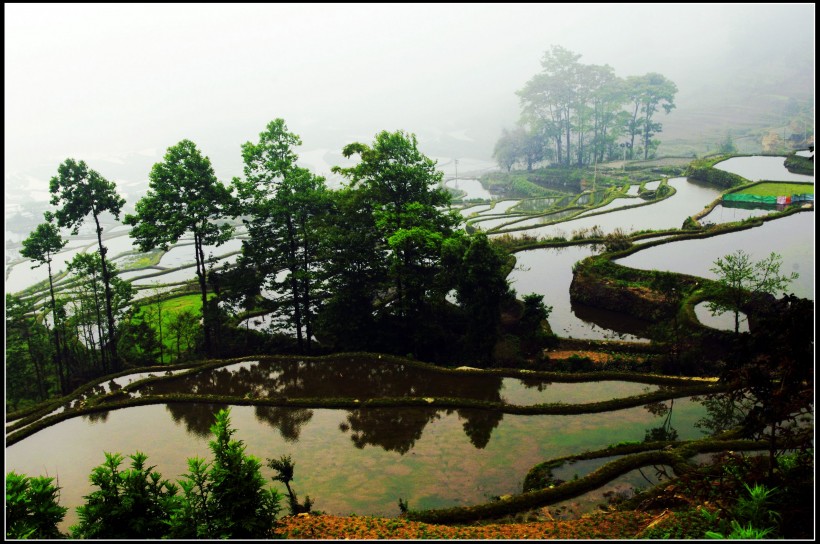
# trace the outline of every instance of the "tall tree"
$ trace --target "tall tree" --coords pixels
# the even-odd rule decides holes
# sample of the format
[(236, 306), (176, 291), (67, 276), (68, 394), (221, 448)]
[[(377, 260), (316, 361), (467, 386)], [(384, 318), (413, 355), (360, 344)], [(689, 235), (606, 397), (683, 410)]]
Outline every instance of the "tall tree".
[(149, 175), (149, 188), (145, 196), (138, 201), (135, 207), (136, 215), (125, 215), (124, 223), (133, 226), (131, 234), (143, 252), (158, 247), (167, 249), (189, 231), (193, 234), (197, 278), (200, 286), (204, 327), (204, 349), (207, 355), (212, 353), (212, 344), (208, 315), (206, 272), (205, 245), (220, 245), (230, 239), (233, 229), (228, 223), (218, 224), (217, 220), (229, 214), (234, 208), (234, 199), (228, 187), (218, 181), (208, 157), (202, 155), (193, 142), (186, 139), (167, 149), (163, 162), (155, 163)]
[(435, 162), (420, 152), (415, 135), (399, 131), (391, 133), (384, 130), (376, 136), (372, 146), (357, 142), (348, 145), (342, 150), (345, 157), (360, 155), (360, 163), (348, 168), (334, 167), (333, 171), (348, 178), (353, 186), (366, 195), (380, 240), (379, 252), (389, 265), (389, 277), (392, 283), (392, 304), (385, 306), (406, 330), (408, 338), (414, 338), (415, 319), (420, 315), (429, 287), (440, 268), (441, 244), (461, 221), (456, 213), (449, 210), (450, 194), (441, 188), (442, 173), (436, 170)]
[[(61, 250), (66, 244), (68, 240), (63, 240), (58, 229), (52, 221), (54, 217), (47, 212), (46, 218), (47, 222), (39, 225), (22, 244), (21, 255), (40, 263), (31, 267), (36, 268), (44, 264), (47, 265), (51, 306), (53, 320), (54, 352), (55, 363), (59, 375), (62, 392), (67, 393), (67, 385), (61, 353), (60, 333), (60, 324), (55, 297), (51, 264), (53, 255)], [(38, 382), (42, 384), (41, 369), (37, 365), (38, 375)]]
[(382, 252), (383, 240), (376, 228), (373, 212), (373, 203), (363, 191), (345, 187), (332, 193), (332, 207), (324, 225), (321, 246), (324, 264), (325, 284), (328, 295), (320, 309), (319, 318), (324, 339), (335, 349), (349, 351), (379, 348), (376, 322), (376, 307), (384, 301), (382, 285), (383, 278), (387, 277), (388, 267)]
[[(555, 140), (558, 163), (569, 165), (571, 158), (572, 118), (579, 104), (577, 93), (581, 67), (579, 62), (580, 56), (560, 46), (552, 46), (541, 59), (542, 72), (533, 77), (518, 93), (521, 101), (525, 122), (542, 125), (545, 133)], [(564, 146), (566, 151), (562, 152)]]
[(459, 303), (464, 310), (467, 321), (466, 345), (483, 364), (492, 360), (493, 352), (498, 335), (501, 318), (501, 305), (504, 299), (509, 293), (509, 285), (506, 275), (507, 270), (505, 266), (509, 255), (491, 242), (484, 233), (479, 232), (471, 237), (461, 260), (456, 281), (456, 296)]
[(493, 158), (495, 158), (499, 166), (509, 172), (519, 159), (519, 152), (516, 140), (513, 132), (503, 128), (502, 135), (496, 143), (493, 152)]
[(110, 284), (112, 276), (107, 268), (106, 256), (107, 250), (102, 242), (103, 229), (100, 223), (101, 213), (108, 212), (117, 219), (126, 200), (117, 194), (115, 184), (107, 180), (94, 170), (89, 168), (84, 161), (79, 161), (69, 158), (58, 167), (58, 175), (50, 179), (51, 204), (57, 206), (63, 205), (54, 214), (60, 227), (70, 227), (73, 234), (77, 234), (86, 217), (90, 214), (94, 220), (102, 266), (102, 276), (105, 289), (105, 304), (109, 334), (107, 344), (115, 370), (120, 370), (120, 364), (116, 349), (116, 332), (112, 306), (112, 296)]
[(588, 67), (586, 74), (590, 81), (591, 90), (589, 99), (593, 114), (593, 127), (592, 144), (594, 148), (593, 162), (604, 162), (606, 150), (613, 145), (617, 136), (617, 116), (626, 100), (623, 80), (614, 75), (614, 71), (609, 65), (601, 66), (594, 65)]
[[(245, 180), (233, 179), (240, 201), (240, 213), (244, 216), (250, 239), (243, 243), (243, 255), (246, 261), (259, 271), (274, 291), (280, 294), (279, 302), (288, 308), (289, 320), (296, 330), (299, 349), (310, 351), (318, 296), (321, 290), (318, 227), (328, 208), (329, 201), (324, 179), (296, 165), (297, 156), (292, 147), (302, 144), (300, 138), (288, 130), (284, 120), (276, 119), (268, 124), (257, 143), (247, 142), (242, 146)], [(286, 271), (285, 277), (278, 281), (279, 271)]]
[(644, 149), (644, 160), (648, 158), (650, 149), (653, 147), (652, 136), (661, 131), (662, 127), (661, 123), (652, 121), (654, 115), (661, 107), (668, 115), (675, 107), (674, 98), (678, 90), (676, 84), (659, 73), (649, 73), (642, 76), (628, 78), (629, 94), (632, 105), (632, 116), (629, 127), (633, 149), (635, 137), (640, 130), (642, 134), (642, 141)]

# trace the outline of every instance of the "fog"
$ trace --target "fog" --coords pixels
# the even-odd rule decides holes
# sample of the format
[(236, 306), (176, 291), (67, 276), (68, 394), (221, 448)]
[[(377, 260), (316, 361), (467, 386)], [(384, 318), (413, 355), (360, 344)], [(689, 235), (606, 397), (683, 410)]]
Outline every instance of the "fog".
[[(661, 141), (730, 129), (724, 122), (692, 128), (692, 120), (704, 111), (743, 103), (750, 91), (814, 100), (814, 4), (769, 5), (643, 4), (590, 5), (548, 4), (413, 4), (403, 5), (323, 4), (18, 4), (5, 4), (5, 191), (7, 206), (47, 198), (47, 181), (68, 156), (83, 161), (117, 184), (131, 205), (144, 187), (152, 164), (161, 160), (166, 149), (187, 137), (209, 156), (222, 181), (241, 174), (240, 144), (256, 138), (270, 120), (280, 117), (304, 140), (299, 152), (310, 167), (324, 174), (343, 146), (354, 141), (371, 142), (377, 131), (401, 129), (418, 135), (421, 150), (450, 169), (455, 158), (477, 168), (492, 166), (492, 148), (503, 127), (512, 128), (520, 115), (516, 91), (540, 70), (540, 57), (554, 44), (578, 53), (585, 64), (610, 64), (621, 77), (659, 71), (678, 85), (677, 109), (659, 119), (664, 125)], [(761, 115), (750, 106), (743, 119), (755, 119)], [(778, 81), (759, 77), (764, 71)]]

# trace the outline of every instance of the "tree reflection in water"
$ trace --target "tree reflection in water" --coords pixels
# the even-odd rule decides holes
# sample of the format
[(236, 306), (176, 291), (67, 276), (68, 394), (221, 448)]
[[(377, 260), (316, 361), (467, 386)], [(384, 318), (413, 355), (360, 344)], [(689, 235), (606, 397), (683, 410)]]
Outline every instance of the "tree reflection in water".
[[(444, 373), (402, 364), (385, 363), (369, 357), (349, 356), (340, 359), (306, 361), (301, 359), (249, 361), (143, 385), (137, 390), (144, 395), (167, 395), (177, 393), (230, 396), (248, 398), (347, 398), (364, 399), (382, 397), (449, 397), (501, 402), (500, 392), (503, 378), (495, 375), (463, 373), (457, 374)], [(380, 446), (386, 450), (405, 453), (411, 449), (428, 423), (439, 418), (438, 410), (422, 408), (380, 408), (353, 410), (341, 432), (351, 431), (351, 439), (358, 449), (368, 445)], [(263, 406), (257, 406), (256, 417), (279, 431), (286, 441), (298, 441), (301, 428), (312, 418), (313, 410)], [(183, 421), (191, 432), (201, 436), (208, 435), (214, 413), (226, 405), (202, 403), (171, 404), (167, 406), (175, 421)], [(463, 429), (476, 448), (483, 448), (488, 443), (493, 429), (497, 427), (503, 417), (502, 413), (480, 410), (457, 410), (459, 417), (465, 420)], [(527, 387), (537, 387), (536, 380), (527, 380)]]
[(672, 416), (674, 404), (674, 399), (670, 399), (668, 406), (665, 402), (656, 402), (645, 405), (644, 408), (652, 414), (656, 416), (664, 418), (659, 426), (646, 429), (644, 442), (661, 441), (674, 441), (678, 439), (678, 431), (672, 425)]

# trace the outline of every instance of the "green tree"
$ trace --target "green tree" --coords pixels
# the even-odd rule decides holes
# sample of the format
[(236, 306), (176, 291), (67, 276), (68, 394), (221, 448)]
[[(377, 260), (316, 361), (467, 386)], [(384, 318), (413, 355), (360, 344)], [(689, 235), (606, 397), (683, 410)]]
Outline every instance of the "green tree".
[(177, 356), (177, 361), (182, 361), (183, 354), (192, 352), (196, 346), (196, 337), (199, 327), (199, 321), (194, 313), (188, 310), (182, 310), (172, 317), (168, 325), (168, 332), (171, 338), (175, 340)]
[(496, 143), (493, 152), (493, 157), (497, 162), (500, 167), (510, 173), (513, 166), (518, 162), (519, 156), (519, 152), (516, 139), (513, 132), (503, 128), (502, 135)]
[(510, 172), (513, 166), (520, 161), (526, 164), (528, 172), (532, 170), (534, 165), (546, 158), (544, 137), (536, 130), (528, 130), (520, 126), (511, 131), (504, 129), (501, 137), (496, 144), (493, 155), (501, 167)]
[(116, 332), (112, 304), (111, 279), (113, 275), (107, 268), (106, 249), (102, 242), (103, 229), (100, 223), (101, 213), (108, 212), (118, 219), (125, 200), (116, 193), (116, 186), (94, 170), (89, 168), (84, 161), (79, 161), (69, 158), (58, 167), (58, 175), (50, 179), (51, 204), (56, 206), (63, 205), (54, 214), (60, 227), (70, 227), (73, 234), (77, 234), (86, 217), (90, 214), (94, 221), (102, 267), (102, 277), (105, 293), (105, 305), (109, 335), (107, 344), (115, 371), (121, 367), (116, 348)]
[(151, 292), (150, 302), (146, 303), (142, 308), (142, 311), (139, 317), (151, 324), (155, 324), (156, 330), (156, 338), (159, 355), (158, 359), (161, 364), (165, 362), (164, 355), (164, 345), (163, 326), (164, 322), (163, 313), (163, 299), (160, 287), (155, 287)]
[[(814, 302), (787, 294), (782, 299), (766, 301), (758, 305), (754, 314), (757, 324), (755, 334), (736, 338), (735, 355), (720, 375), (721, 381), (729, 386), (728, 396), (743, 416), (743, 430), (749, 437), (768, 439), (770, 477), (777, 466), (776, 457), (788, 451), (809, 451), (813, 449), (813, 426), (805, 424), (813, 420), (814, 390)], [(771, 255), (766, 261), (771, 263)]]
[(484, 233), (477, 233), (471, 237), (461, 260), (460, 266), (454, 267), (457, 271), (456, 284), (456, 298), (464, 311), (467, 324), (467, 331), (465, 342), (470, 352), (482, 362), (486, 363), (491, 360), (496, 341), (498, 337), (501, 313), (501, 304), (510, 293), (505, 266), (510, 256), (491, 242)]
[(522, 344), (522, 348), (525, 353), (531, 353), (542, 347), (547, 338), (547, 334), (544, 329), (543, 324), (548, 318), (552, 311), (552, 307), (546, 305), (543, 301), (543, 295), (532, 293), (524, 296), (523, 301), (523, 309), (521, 318), (519, 324), (519, 333)]
[(281, 497), (275, 490), (264, 487), (264, 479), (261, 474), (261, 463), (257, 458), (246, 454), (243, 441), (232, 438), (236, 431), (230, 427), (230, 410), (220, 410), (216, 415), (216, 422), (210, 427), (215, 439), (209, 442), (215, 460), (210, 465), (200, 458), (188, 459), (189, 471), (179, 483), (183, 491), (182, 503), (172, 517), (170, 538), (270, 538), (276, 517), (280, 510), (279, 502)]
[[(47, 265), (51, 305), (53, 321), (54, 351), (55, 364), (59, 374), (61, 387), (64, 393), (68, 393), (61, 351), (61, 345), (59, 332), (60, 328), (53, 285), (53, 277), (51, 265), (53, 255), (61, 250), (66, 244), (68, 240), (63, 240), (58, 229), (53, 223), (51, 214), (46, 215), (47, 222), (39, 225), (22, 243), (21, 255), (37, 262), (32, 268), (36, 268), (44, 264)], [(32, 360), (37, 371), (37, 383), (42, 385), (44, 381), (44, 376), (40, 362), (36, 360)], [(44, 393), (41, 389), (41, 399)]]
[(541, 62), (542, 72), (536, 75), (517, 93), (521, 100), (523, 120), (532, 125), (541, 127), (542, 132), (554, 140), (556, 145), (556, 156), (559, 163), (569, 165), (571, 157), (572, 116), (577, 103), (576, 89), (580, 70), (579, 55), (559, 46), (551, 46), (550, 50), (544, 53)]
[(593, 163), (604, 162), (608, 156), (608, 151), (614, 149), (614, 144), (620, 134), (620, 128), (619, 115), (624, 114), (622, 108), (626, 100), (624, 85), (624, 80), (614, 75), (614, 71), (609, 65), (601, 66), (593, 65), (588, 67), (584, 76), (589, 79), (590, 90), (588, 100), (589, 106), (592, 110), (592, 135), (591, 144), (593, 148)]
[(70, 528), (71, 536), (75, 538), (104, 539), (159, 539), (167, 534), (172, 513), (178, 507), (177, 486), (162, 478), (160, 473), (154, 471), (155, 466), (146, 466), (147, 456), (139, 451), (130, 456), (132, 468), (124, 470), (119, 468), (124, 458), (121, 454), (105, 453), (105, 463), (93, 469), (90, 482), (98, 489), (85, 496), (85, 504), (77, 508), (79, 522)]
[[(245, 180), (233, 179), (240, 201), (240, 213), (247, 218), (242, 220), (248, 228), (249, 240), (243, 242), (244, 267), (256, 269), (270, 287), (279, 295), (278, 306), (288, 308), (288, 320), (295, 328), (299, 349), (310, 351), (311, 347), (317, 302), (321, 295), (321, 266), (318, 233), (329, 206), (329, 197), (322, 177), (316, 176), (309, 171), (296, 165), (297, 156), (292, 148), (302, 143), (299, 137), (288, 130), (284, 120), (276, 119), (268, 124), (257, 145), (248, 141), (242, 146)], [(286, 272), (281, 280), (277, 278), (282, 270)]]
[[(47, 375), (46, 361), (52, 356), (53, 346), (49, 339), (48, 329), (35, 318), (33, 301), (7, 293), (5, 311), (5, 350), (6, 405), (9, 410), (16, 410), (22, 403), (45, 400), (49, 394), (49, 386)], [(62, 383), (58, 374), (58, 391), (62, 392)]]
[[(522, 108), (521, 122), (529, 128), (529, 134), (536, 135), (541, 147), (541, 159), (554, 155), (559, 164), (569, 166), (575, 157), (578, 166), (603, 161), (607, 151), (612, 155), (613, 145), (620, 132), (622, 108), (628, 98), (624, 81), (616, 76), (611, 66), (587, 65), (580, 63), (580, 55), (559, 46), (553, 46), (544, 55), (541, 61), (542, 71), (534, 76), (518, 93)], [(643, 118), (637, 117), (641, 110), (639, 103), (633, 117), (636, 134)], [(554, 142), (554, 149), (547, 150), (547, 141)]]
[(730, 154), (737, 153), (737, 148), (732, 138), (731, 131), (727, 131), (725, 138), (720, 142), (718, 149), (719, 152), (725, 154)]
[[(109, 282), (111, 313), (117, 323), (122, 322), (133, 297), (134, 289), (131, 284), (117, 277), (117, 267), (112, 263), (103, 264), (103, 260), (97, 253), (78, 253), (68, 264), (68, 270), (71, 275), (71, 292), (73, 296), (70, 302), (75, 308), (70, 320), (77, 329), (85, 331), (85, 345), (89, 348), (91, 357), (96, 363), (97, 357), (94, 346), (98, 344), (101, 357), (101, 371), (111, 370), (106, 354), (104, 339), (112, 337), (103, 316), (101, 309), (104, 289), (103, 270), (107, 270), (112, 276)], [(95, 325), (97, 333), (93, 334)]]
[(379, 346), (377, 328), (376, 309), (384, 303), (383, 282), (389, 273), (382, 253), (383, 241), (381, 233), (377, 231), (373, 214), (373, 203), (363, 191), (345, 187), (332, 193), (331, 210), (325, 221), (321, 242), (325, 276), (325, 285), (328, 295), (319, 311), (318, 320), (324, 342), (336, 350), (351, 351), (381, 347), (387, 350), (388, 346)]
[(162, 353), (162, 346), (155, 329), (146, 320), (136, 321), (129, 319), (120, 326), (119, 344), (118, 349), (121, 356), (133, 366), (150, 366), (156, 364), (158, 360), (158, 355)]
[(292, 515), (297, 515), (301, 513), (309, 513), (312, 506), (312, 501), (309, 496), (306, 496), (303, 504), (299, 504), (298, 497), (291, 487), (290, 483), (294, 478), (294, 474), (295, 464), (290, 455), (282, 456), (278, 459), (267, 458), (267, 466), (275, 470), (276, 474), (273, 478), (274, 481), (279, 481), (285, 484), (288, 492), (291, 512)]
[(204, 325), (204, 350), (209, 355), (212, 350), (211, 333), (208, 319), (205, 246), (212, 244), (218, 246), (229, 240), (233, 231), (229, 224), (216, 222), (235, 208), (233, 197), (228, 188), (217, 180), (209, 158), (202, 155), (191, 140), (184, 140), (167, 149), (163, 162), (155, 163), (149, 175), (149, 188), (145, 196), (138, 201), (135, 207), (136, 215), (125, 215), (124, 223), (133, 226), (131, 234), (143, 252), (160, 246), (166, 250), (186, 233), (193, 233), (196, 271), (201, 293)]
[(717, 276), (717, 282), (710, 289), (708, 307), (713, 316), (728, 311), (733, 312), (735, 317), (735, 334), (739, 333), (739, 314), (754, 297), (763, 294), (776, 295), (783, 292), (790, 282), (798, 278), (800, 274), (793, 272), (788, 275), (781, 275), (782, 257), (773, 252), (766, 258), (753, 263), (750, 255), (741, 249), (733, 253), (717, 259), (710, 271)]
[(436, 170), (435, 162), (419, 151), (416, 136), (399, 131), (392, 133), (384, 131), (377, 135), (372, 146), (361, 143), (348, 144), (343, 150), (344, 157), (359, 155), (360, 163), (348, 168), (334, 167), (333, 171), (348, 178), (353, 188), (363, 191), (380, 239), (379, 252), (389, 267), (388, 275), (392, 285), (390, 296), (391, 304), (381, 307), (397, 318), (399, 328), (414, 342), (416, 321), (424, 308), (429, 287), (440, 270), (441, 244), (461, 221), (456, 212), (449, 210), (450, 194), (440, 186), (444, 174)]
[(54, 478), (46, 477), (29, 477), (12, 471), (6, 475), (6, 498), (5, 505), (6, 539), (55, 539), (64, 537), (59, 531), (57, 526), (64, 518), (67, 508), (59, 506), (59, 487), (53, 485)]
[(635, 137), (641, 131), (645, 159), (649, 157), (649, 150), (653, 147), (652, 136), (662, 131), (661, 123), (653, 121), (654, 114), (661, 108), (668, 114), (675, 108), (674, 98), (678, 90), (676, 84), (659, 73), (649, 73), (642, 76), (634, 76), (627, 78), (628, 93), (632, 104), (632, 115), (629, 125), (632, 147), (634, 151)]

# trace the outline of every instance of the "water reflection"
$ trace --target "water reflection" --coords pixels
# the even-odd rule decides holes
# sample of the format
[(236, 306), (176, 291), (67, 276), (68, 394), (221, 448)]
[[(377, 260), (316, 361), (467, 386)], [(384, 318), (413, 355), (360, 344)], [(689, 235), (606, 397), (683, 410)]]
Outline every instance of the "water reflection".
[(469, 200), (473, 199), (492, 200), (494, 197), (487, 189), (486, 190), (478, 179), (458, 179), (456, 180), (448, 180), (445, 185), (450, 188), (452, 188), (465, 193), (462, 199)]
[[(332, 361), (272, 360), (246, 362), (143, 385), (138, 388), (139, 393), (146, 395), (163, 395), (182, 393), (258, 398), (340, 398), (365, 399), (380, 397), (455, 397), (500, 402), (501, 377), (483, 374), (452, 375), (432, 372), (400, 364), (382, 364), (371, 359), (348, 358)], [(358, 447), (378, 444), (390, 451), (405, 452), (410, 449), (427, 423), (436, 417), (434, 411), (392, 409), (388, 410), (368, 409), (351, 413), (346, 426), (352, 431), (351, 438)], [(312, 411), (260, 406), (256, 408), (256, 418), (278, 429), (285, 440), (297, 440), (302, 426), (312, 418)], [(183, 422), (194, 434), (207, 435), (214, 410), (220, 405), (200, 404), (168, 404), (175, 421)], [(478, 421), (469, 421), (465, 425), (475, 429), (481, 427)], [(499, 422), (503, 414), (492, 415), (489, 421)], [(482, 429), (476, 435), (488, 435), (489, 431)], [(475, 416), (463, 416), (469, 420)]]
[(644, 206), (611, 212), (594, 216), (584, 216), (553, 225), (510, 233), (514, 236), (527, 235), (550, 238), (563, 233), (564, 235), (598, 226), (607, 234), (618, 227), (627, 233), (637, 231), (651, 229), (655, 230), (681, 227), (685, 219), (716, 199), (722, 193), (719, 189), (710, 185), (683, 178), (672, 178), (667, 183), (676, 189), (676, 194), (661, 201)]
[(776, 181), (813, 181), (813, 176), (810, 176), (789, 172), (784, 165), (785, 157), (769, 156), (753, 156), (749, 157), (735, 157), (716, 164), (714, 168), (722, 170), (739, 175), (751, 181), (769, 180)]
[[(602, 448), (621, 441), (640, 441), (647, 430), (664, 420), (639, 407), (605, 413), (570, 416), (529, 416), (505, 415), (502, 419), (484, 410), (379, 409), (375, 410), (311, 410), (312, 417), (300, 425), (298, 442), (272, 430), (268, 421), (260, 421), (258, 407), (232, 406), (231, 417), (238, 439), (245, 441), (248, 453), (263, 458), (291, 454), (296, 464), (299, 487), (316, 499), (315, 508), (334, 514), (398, 515), (397, 497), (404, 497), (417, 509), (484, 503), (488, 496), (519, 493), (524, 476), (531, 467), (544, 460)], [(129, 453), (144, 451), (163, 476), (173, 480), (187, 471), (187, 458), (195, 456), (211, 459), (206, 430), (213, 422), (213, 412), (222, 406), (200, 404), (200, 408), (187, 412), (188, 403), (126, 408), (109, 412), (106, 422), (94, 423), (76, 417), (46, 428), (6, 449), (6, 469), (25, 473), (60, 475), (61, 504), (70, 508), (64, 524), (76, 523), (76, 507), (91, 490), (88, 475), (103, 459), (102, 451)], [(675, 400), (675, 427), (683, 440), (702, 436), (693, 424), (705, 414), (702, 406), (685, 399)], [(200, 433), (190, 433), (180, 420), (169, 416), (172, 407), (175, 413), (201, 414)], [(304, 419), (306, 411), (282, 408), (280, 413), (288, 423)], [(263, 476), (268, 479), (270, 471), (263, 467)]]
[(593, 331), (599, 329), (601, 336), (609, 338), (616, 335), (620, 340), (629, 339), (636, 341), (644, 341), (650, 337), (654, 323), (615, 311), (598, 308), (571, 301), (571, 311), (578, 319), (586, 323)]
[(778, 253), (783, 259), (780, 272), (787, 275), (793, 271), (799, 273), (799, 278), (790, 284), (787, 291), (801, 298), (814, 299), (814, 212), (803, 212), (765, 222), (761, 226), (702, 239), (676, 241), (644, 249), (616, 261), (623, 266), (648, 270), (653, 269), (687, 274), (716, 280), (716, 275), (709, 269), (714, 268), (714, 261), (738, 250), (748, 253), (753, 261), (764, 259), (772, 252)]
[(548, 319), (554, 333), (562, 337), (593, 339), (619, 339), (631, 341), (646, 341), (647, 324), (637, 319), (632, 319), (617, 313), (572, 303), (569, 292), (569, 288), (573, 278), (572, 268), (574, 263), (596, 253), (591, 245), (578, 245), (561, 248), (548, 248), (516, 252), (517, 265), (509, 277), (512, 286), (520, 296), (532, 293), (543, 294), (545, 304), (552, 306), (553, 310)]
[(748, 218), (765, 216), (773, 212), (782, 210), (785, 206), (767, 206), (755, 203), (737, 202), (731, 202), (727, 201), (717, 205), (714, 209), (701, 219), (701, 223), (724, 223), (741, 221)]
[[(558, 403), (589, 403), (638, 395), (658, 389), (656, 385), (619, 381), (568, 383), (553, 383), (537, 377), (518, 379), (483, 373), (444, 373), (409, 365), (384, 363), (367, 357), (346, 357), (337, 359), (305, 361), (301, 359), (245, 361), (137, 386), (132, 392), (141, 395), (170, 395), (184, 393), (203, 395), (225, 395), (239, 398), (274, 399), (318, 398), (323, 399), (420, 398), (459, 398), (522, 405)], [(351, 412), (341, 428), (357, 446), (376, 445), (402, 454), (410, 450), (426, 425), (440, 417), (435, 409), (403, 408), (365, 408)], [(311, 420), (314, 410), (264, 406), (256, 406), (256, 419), (278, 430), (286, 441), (297, 441), (303, 426)], [(484, 447), (503, 417), (503, 413), (472, 409), (456, 409), (466, 434), (477, 448)], [(202, 403), (170, 403), (168, 409), (175, 421), (184, 424), (194, 435), (208, 435), (212, 413), (226, 405)]]
[(346, 357), (331, 360), (277, 360), (269, 359), (243, 363), (239, 366), (222, 367), (139, 386), (138, 391), (146, 395), (164, 395), (176, 393), (262, 398), (342, 398), (365, 399), (380, 397), (453, 397), (500, 402), (501, 376), (477, 373), (456, 375), (435, 372), (401, 364), (384, 364), (373, 358)]

